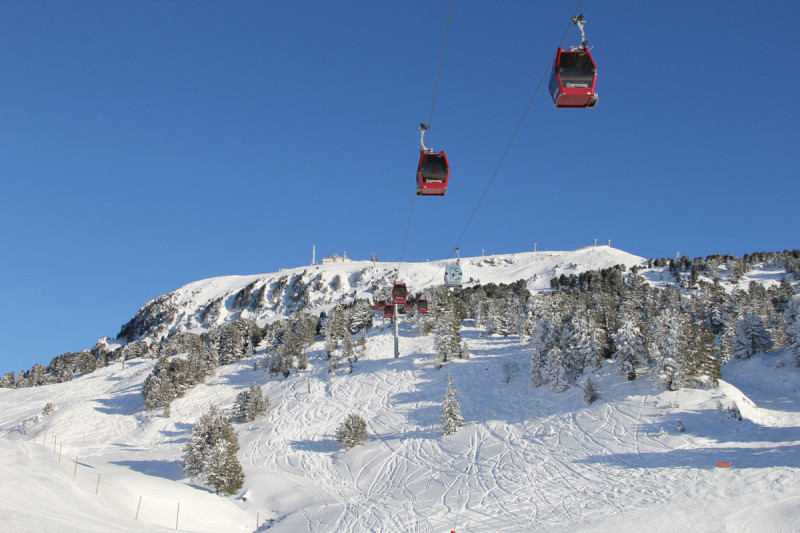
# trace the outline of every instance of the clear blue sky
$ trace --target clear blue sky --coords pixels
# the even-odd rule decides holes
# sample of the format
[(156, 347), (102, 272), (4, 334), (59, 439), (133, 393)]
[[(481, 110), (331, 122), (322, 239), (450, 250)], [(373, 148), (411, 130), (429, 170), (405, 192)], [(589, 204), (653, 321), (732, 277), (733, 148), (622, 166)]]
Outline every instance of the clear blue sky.
[[(99, 336), (115, 335), (146, 301), (190, 282), (218, 275), (262, 273), (309, 263), (314, 243), (318, 258), (331, 252), (359, 259), (399, 260), (413, 198), (419, 122), (429, 118), (449, 4), (448, 0), (394, 2), (39, 1), (6, 3), (0, 22), (0, 371), (17, 371), (60, 354), (91, 347)], [(580, 7), (598, 68), (599, 105), (593, 110), (556, 110), (543, 87), (461, 244), (462, 255), (540, 250), (566, 250), (612, 239), (612, 246), (647, 257), (696, 256), (798, 248), (798, 119), (797, 2), (692, 1), (648, 2), (585, 0)], [(455, 1), (429, 143), (447, 152), (453, 170), (447, 197), (416, 200), (404, 260), (447, 258), (475, 207), (558, 44), (577, 2)], [(579, 30), (571, 28), (564, 44), (579, 44)]]

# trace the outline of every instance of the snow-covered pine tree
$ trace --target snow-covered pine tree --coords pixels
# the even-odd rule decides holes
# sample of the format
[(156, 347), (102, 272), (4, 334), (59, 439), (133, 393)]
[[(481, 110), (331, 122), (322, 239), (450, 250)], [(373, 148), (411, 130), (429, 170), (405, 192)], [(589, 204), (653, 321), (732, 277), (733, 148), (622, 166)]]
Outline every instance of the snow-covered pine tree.
[(460, 335), (461, 322), (456, 318), (448, 314), (443, 314), (436, 328), (436, 337), (434, 341), (435, 348), (438, 358), (437, 363), (440, 365), (448, 361), (457, 356), (461, 357), (462, 339)]
[(202, 416), (192, 430), (192, 435), (184, 447), (183, 454), (182, 469), (188, 475), (199, 479), (205, 484), (214, 486), (216, 493), (233, 494), (243, 487), (244, 476), (241, 465), (236, 456), (239, 449), (239, 444), (230, 417), (219, 410), (216, 406), (212, 406), (210, 410)]
[(347, 307), (346, 316), (347, 328), (350, 333), (354, 334), (358, 332), (372, 327), (373, 323), (373, 304), (367, 299), (359, 298)]
[(721, 375), (721, 367), (718, 357), (718, 349), (715, 341), (716, 337), (709, 327), (702, 324), (698, 325), (688, 322), (688, 328), (686, 329), (682, 345), (686, 347), (683, 358), (685, 378), (684, 385), (690, 386), (702, 381), (709, 381), (712, 386), (717, 386)]
[(348, 333), (346, 333), (342, 341), (342, 357), (347, 360), (353, 360), (354, 358), (357, 360), (355, 352), (354, 344), (352, 336)]
[(347, 332), (347, 324), (345, 311), (342, 307), (338, 306), (332, 309), (328, 315), (323, 327), (323, 333), (325, 341), (325, 351), (329, 358), (338, 347), (339, 342)]
[(254, 382), (250, 387), (248, 391), (242, 391), (237, 396), (233, 407), (234, 419), (238, 422), (247, 422), (255, 420), (268, 412), (271, 407), (269, 398), (264, 395), (261, 387)]
[(365, 420), (357, 414), (351, 413), (345, 419), (336, 429), (336, 439), (345, 450), (348, 451), (355, 446), (362, 445), (366, 442), (368, 436)]
[(247, 414), (247, 406), (249, 395), (249, 391), (243, 391), (238, 393), (235, 399), (233, 407), (233, 418), (235, 421), (240, 423), (248, 421)]
[(653, 340), (650, 346), (650, 355), (658, 381), (668, 390), (677, 390), (682, 384), (685, 376), (682, 361), (683, 343), (689, 323), (687, 317), (673, 309), (668, 308), (654, 319)]
[(614, 347), (614, 351), (613, 358), (619, 362), (620, 366), (620, 373), (627, 376), (630, 381), (636, 378), (636, 368), (645, 356), (645, 350), (639, 328), (631, 317), (622, 316), (619, 329), (612, 336)]
[(157, 360), (150, 375), (145, 380), (142, 392), (145, 400), (145, 406), (149, 409), (167, 406), (176, 396), (176, 392), (170, 375), (168, 369), (170, 362), (168, 357), (164, 355)]
[(271, 375), (282, 375), (287, 379), (291, 373), (291, 369), (296, 367), (298, 359), (302, 356), (303, 352), (302, 345), (302, 340), (295, 332), (288, 328), (282, 328), (277, 334), (272, 346), (268, 364)]
[(206, 463), (207, 467), (204, 483), (213, 486), (216, 494), (223, 494), (230, 495), (234, 494), (242, 488), (245, 476), (241, 464), (236, 455), (239, 448), (238, 441), (220, 440), (209, 450), (209, 456)]
[(440, 418), (442, 422), (444, 435), (448, 435), (456, 433), (463, 425), (464, 420), (460, 410), (460, 405), (456, 396), (456, 389), (454, 389), (452, 376), (448, 374), (448, 379), (447, 388), (441, 406), (441, 414)]
[(0, 380), (0, 388), (15, 388), (15, 377), (13, 372), (7, 372)]
[(795, 295), (789, 301), (786, 309), (784, 313), (784, 318), (785, 328), (788, 339), (787, 346), (790, 351), (795, 357), (795, 364), (800, 367), (800, 295)]
[(364, 329), (359, 336), (356, 342), (356, 346), (359, 353), (363, 358), (366, 351), (367, 343), (366, 331)]
[(555, 326), (555, 318), (545, 316), (541, 316), (534, 324), (531, 334), (530, 344), (532, 348), (531, 371), (531, 385), (537, 387), (549, 382), (550, 375), (547, 368), (549, 355), (553, 348), (557, 346), (557, 334)]
[(531, 386), (536, 387), (543, 386), (546, 382), (547, 376), (546, 372), (547, 352), (536, 349), (534, 349), (531, 361)]
[(546, 362), (543, 374), (546, 382), (550, 383), (553, 391), (558, 393), (563, 392), (568, 389), (570, 385), (568, 381), (566, 363), (564, 353), (559, 346), (554, 346), (546, 353)]
[(720, 336), (719, 347), (719, 356), (720, 364), (724, 365), (734, 358), (734, 346), (736, 335), (736, 323), (739, 318), (735, 315), (729, 315), (722, 326), (722, 332)]
[(590, 372), (598, 368), (601, 363), (601, 346), (598, 340), (599, 332), (588, 313), (581, 311), (570, 316), (562, 333), (564, 350), (567, 362), (567, 371), (574, 376), (586, 372)]
[(487, 335), (500, 335), (507, 336), (508, 334), (503, 314), (503, 301), (494, 298), (486, 301), (486, 313), (483, 320), (485, 329)]
[(773, 345), (771, 336), (765, 327), (756, 315), (749, 313), (736, 322), (735, 331), (735, 337), (733, 341), (733, 353), (736, 358), (747, 359), (759, 353), (765, 353), (771, 349)]

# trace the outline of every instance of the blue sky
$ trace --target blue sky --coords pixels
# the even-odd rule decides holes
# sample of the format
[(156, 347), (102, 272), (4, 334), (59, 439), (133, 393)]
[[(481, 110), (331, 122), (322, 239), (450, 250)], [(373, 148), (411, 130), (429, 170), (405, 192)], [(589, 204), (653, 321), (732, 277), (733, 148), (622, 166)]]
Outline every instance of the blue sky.
[[(0, 344), (0, 371), (17, 371), (65, 352), (89, 348), (100, 336), (114, 336), (147, 300), (196, 280), (219, 275), (260, 273), (310, 263), (313, 244), (319, 256), (344, 252), (357, 259), (399, 260), (413, 198), (419, 123), (430, 116), (449, 0), (395, 2), (155, 2), (16, 2), (5, 6), (0, 22)], [(796, 89), (800, 84), (793, 27), (800, 13), (797, 2), (633, 2), (585, 0), (580, 7), (598, 70), (599, 105), (593, 110), (555, 110), (543, 86), (461, 244), (464, 256), (538, 250), (568, 250), (611, 239), (613, 246), (647, 257), (696, 256), (798, 248), (798, 112)], [(560, 40), (577, 2), (455, 1), (428, 145), (447, 152), (452, 171), (447, 197), (417, 199), (403, 260), (421, 261), (449, 256), (486, 186)], [(564, 45), (579, 44), (579, 31), (571, 28)]]

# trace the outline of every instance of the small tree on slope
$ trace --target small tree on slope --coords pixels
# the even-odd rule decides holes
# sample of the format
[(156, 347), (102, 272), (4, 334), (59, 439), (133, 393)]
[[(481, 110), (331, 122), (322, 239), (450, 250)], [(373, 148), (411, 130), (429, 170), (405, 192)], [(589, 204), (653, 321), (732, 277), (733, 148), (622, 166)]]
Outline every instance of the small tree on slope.
[(248, 391), (244, 391), (238, 394), (233, 407), (234, 417), (237, 422), (247, 422), (255, 420), (268, 412), (271, 407), (269, 398), (263, 394), (261, 387), (257, 384), (253, 383)]
[(336, 439), (346, 451), (358, 445), (363, 445), (366, 441), (368, 436), (366, 426), (366, 422), (363, 418), (356, 414), (350, 413), (338, 427), (336, 431)]
[(443, 430), (445, 435), (449, 435), (457, 432), (463, 425), (464, 420), (460, 410), (460, 406), (456, 396), (456, 391), (453, 386), (453, 381), (452, 376), (448, 374), (448, 383), (445, 395), (441, 407), (441, 420), (443, 424)]
[(241, 465), (236, 456), (239, 449), (239, 444), (230, 417), (219, 410), (216, 406), (212, 406), (209, 412), (203, 415), (192, 430), (192, 436), (184, 447), (183, 454), (182, 469), (188, 475), (198, 478), (205, 484), (214, 486), (216, 493), (233, 494), (243, 487), (244, 477)]

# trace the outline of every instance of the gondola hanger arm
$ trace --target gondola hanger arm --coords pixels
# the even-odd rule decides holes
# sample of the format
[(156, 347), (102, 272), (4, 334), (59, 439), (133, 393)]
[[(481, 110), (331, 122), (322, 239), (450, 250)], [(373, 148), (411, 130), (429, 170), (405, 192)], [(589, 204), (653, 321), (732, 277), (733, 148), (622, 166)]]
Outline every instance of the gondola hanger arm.
[(584, 24), (588, 22), (588, 20), (584, 19), (584, 14), (579, 15), (575, 16), (571, 19), (571, 24), (577, 25), (581, 33), (581, 47), (571, 47), (571, 50), (583, 49), (586, 50), (588, 49), (588, 42), (585, 35)]
[(432, 149), (427, 148), (424, 143), (424, 136), (430, 127), (430, 124), (426, 124), (421, 122), (417, 129), (421, 131), (420, 144), (420, 150), (423, 152), (432, 152)]

